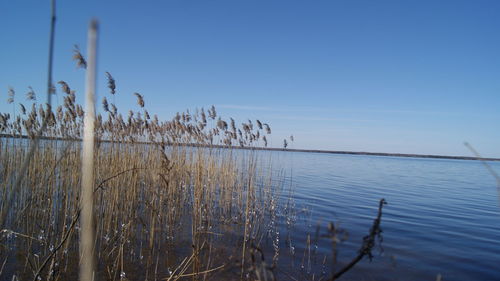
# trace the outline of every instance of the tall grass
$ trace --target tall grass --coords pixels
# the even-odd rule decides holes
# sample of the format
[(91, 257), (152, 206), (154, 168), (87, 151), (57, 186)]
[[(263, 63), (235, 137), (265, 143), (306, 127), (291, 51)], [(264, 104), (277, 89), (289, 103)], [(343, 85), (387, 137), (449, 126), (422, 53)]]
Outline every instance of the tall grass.
[[(91, 182), (95, 236), (92, 244), (96, 257), (95, 278), (109, 280), (172, 280), (183, 279), (206, 280), (273, 280), (284, 254), (289, 253), (292, 267), (280, 271), (286, 280), (294, 270), (306, 271), (300, 279), (315, 280), (325, 279), (329, 272), (326, 256), (317, 257), (312, 244), (317, 245), (319, 237), (331, 238), (333, 245), (341, 241), (338, 227), (330, 227), (326, 235), (308, 235), (301, 253), (297, 253), (302, 241), (280, 240), (279, 225), (290, 228), (296, 218), (291, 191), (285, 189), (279, 175), (273, 174), (271, 169), (259, 164), (261, 160), (253, 150), (234, 151), (235, 146), (254, 147), (266, 144), (262, 137), (271, 133), (269, 125), (260, 121), (243, 123), (239, 129), (232, 118), (228, 123), (217, 113), (215, 107), (176, 114), (171, 120), (162, 121), (146, 110), (147, 99), (139, 93), (138, 110), (129, 111), (125, 119), (114, 103), (103, 104), (103, 114), (97, 114), (94, 123), (93, 170), (94, 178)], [(62, 80), (59, 84), (64, 96), (64, 104), (54, 109), (50, 106), (38, 104), (30, 91), (31, 109), (13, 118), (7, 113), (0, 113), (0, 188), (0, 209), (6, 214), (0, 236), (0, 279), (67, 280), (76, 278), (81, 264), (78, 243), (81, 239), (81, 185), (85, 178), (82, 173), (82, 141), (85, 111), (76, 101), (76, 92)], [(30, 150), (29, 139), (34, 138), (43, 123), (47, 124), (43, 136), (28, 165), (18, 188), (14, 188), (15, 175)], [(371, 252), (375, 235), (379, 235), (380, 218), (369, 243), (362, 246), (363, 253), (352, 265)], [(313, 263), (326, 269), (317, 274), (311, 268)], [(333, 264), (336, 263), (336, 246), (333, 246)], [(293, 268), (296, 255), (301, 261)], [(117, 86), (113, 78), (110, 91)]]
[[(29, 88), (26, 103), (19, 103), (20, 112), (0, 113), (0, 208), (2, 216), (0, 235), (0, 279), (19, 280), (72, 280), (80, 273), (81, 280), (176, 280), (181, 279), (204, 280), (274, 280), (276, 268), (281, 254), (279, 225), (292, 225), (295, 212), (290, 190), (284, 190), (282, 181), (277, 184), (271, 170), (258, 164), (260, 160), (253, 150), (235, 152), (234, 147), (250, 148), (267, 145), (271, 127), (259, 120), (245, 122), (238, 126), (234, 119), (224, 120), (213, 107), (178, 113), (170, 120), (161, 120), (146, 109), (146, 97), (140, 93), (127, 94), (117, 91), (117, 82), (108, 71), (106, 77), (112, 102), (103, 96), (101, 113), (93, 114), (93, 104), (85, 110), (76, 101), (77, 92), (61, 79), (58, 83), (64, 103), (54, 108), (49, 101), (54, 90), (49, 69), (48, 103), (39, 105), (33, 88)], [(86, 69), (89, 78), (95, 69), (95, 58), (91, 55), (88, 62), (75, 46), (73, 57), (79, 67)], [(307, 263), (307, 273), (311, 280), (318, 280), (310, 271), (312, 238), (308, 235), (301, 266)], [(116, 105), (116, 98), (136, 97), (138, 109), (122, 111)], [(8, 102), (14, 104), (15, 90), (9, 91)], [(291, 254), (295, 256), (292, 244), (288, 239)], [(86, 91), (93, 91), (96, 85), (90, 85)], [(326, 271), (318, 278), (324, 280)]]
[[(235, 146), (262, 146), (263, 126), (254, 127), (244, 122), (239, 129), (233, 120), (226, 122), (217, 113), (215, 107), (176, 114), (172, 120), (162, 122), (155, 114), (151, 117), (145, 106), (145, 96), (137, 94), (139, 111), (130, 111), (124, 118), (113, 102), (103, 107), (104, 115), (97, 114), (94, 122), (95, 142), (93, 154), (93, 169), (94, 179), (91, 183), (94, 197), (95, 237), (93, 243), (97, 257), (97, 277), (108, 279), (124, 279), (133, 274), (153, 279), (163, 277), (173, 280), (183, 277), (199, 279), (221, 272), (228, 274), (237, 267), (240, 276), (247, 274), (250, 262), (249, 250), (252, 244), (259, 245), (269, 232), (265, 222), (273, 218), (280, 190), (271, 183), (271, 172), (258, 169), (256, 156), (253, 152), (236, 153), (231, 149)], [(6, 213), (1, 239), (0, 258), (7, 262), (2, 273), (23, 278), (45, 278), (53, 280), (74, 278), (79, 266), (77, 243), (80, 239), (81, 195), (79, 188), (86, 177), (82, 173), (82, 142), (85, 111), (76, 101), (76, 93), (65, 81), (59, 81), (64, 96), (64, 104), (55, 108), (33, 102), (30, 109), (14, 118), (7, 113), (0, 114), (0, 131), (4, 137), (0, 140), (1, 207)], [(47, 126), (37, 150), (35, 150), (19, 189), (14, 190), (11, 175), (16, 173), (29, 149), (28, 138), (34, 138), (44, 122)], [(237, 237), (230, 249), (224, 246), (220, 239)], [(8, 210), (7, 199), (10, 195), (13, 199)], [(34, 93), (30, 92), (30, 101), (34, 100)], [(116, 86), (113, 78), (110, 89)], [(229, 252), (224, 256), (220, 255), (221, 251)]]

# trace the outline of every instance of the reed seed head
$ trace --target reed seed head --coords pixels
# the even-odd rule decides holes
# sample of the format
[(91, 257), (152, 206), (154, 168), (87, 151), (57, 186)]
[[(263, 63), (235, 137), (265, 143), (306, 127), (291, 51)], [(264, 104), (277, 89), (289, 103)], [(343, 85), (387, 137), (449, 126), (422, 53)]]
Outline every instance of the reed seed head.
[(82, 68), (86, 69), (87, 65), (87, 63), (80, 51), (79, 46), (74, 44), (73, 55), (72, 59), (76, 61), (77, 65), (77, 68)]
[(70, 88), (66, 82), (61, 80), (61, 81), (58, 82), (59, 85), (60, 83), (62, 91), (67, 94), (69, 95), (71, 93), (71, 89)]
[(23, 115), (27, 114), (26, 113), (26, 109), (25, 107), (21, 102), (20, 104), (20, 108)]
[(136, 92), (134, 94), (137, 98), (137, 102), (140, 107), (143, 108), (144, 108), (145, 105), (143, 96), (140, 94)]
[(110, 89), (110, 93), (113, 95), (115, 94), (116, 84), (114, 79), (110, 73), (108, 72), (106, 72), (106, 75), (108, 83), (108, 88)]
[(36, 95), (32, 87), (30, 85), (28, 88), (29, 90), (26, 95), (26, 99), (29, 101), (36, 101)]
[(271, 130), (270, 126), (266, 123), (263, 124), (265, 128), (267, 134), (271, 134)]
[(212, 120), (216, 120), (215, 119), (217, 115), (216, 110), (214, 105), (213, 104), (209, 110), (208, 109), (209, 116)]
[(109, 112), (109, 107), (106, 97), (104, 97), (102, 101), (103, 108), (105, 112)]
[(12, 104), (14, 102), (15, 92), (13, 88), (11, 87), (9, 87), (8, 92), (8, 96), (9, 98), (7, 100), (8, 104)]

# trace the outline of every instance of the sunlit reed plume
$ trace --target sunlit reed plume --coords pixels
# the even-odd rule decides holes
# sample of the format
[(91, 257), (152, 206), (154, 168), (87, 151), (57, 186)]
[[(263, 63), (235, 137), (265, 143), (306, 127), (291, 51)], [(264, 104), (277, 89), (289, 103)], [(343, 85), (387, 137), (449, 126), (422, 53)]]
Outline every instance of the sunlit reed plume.
[(65, 93), (69, 95), (71, 92), (71, 90), (67, 83), (64, 81), (58, 81), (60, 82), (56, 82), (61, 85), (61, 90)]
[(109, 112), (109, 107), (108, 102), (106, 98), (107, 97), (103, 97), (102, 103), (104, 111), (107, 112)]
[(262, 130), (263, 128), (262, 123), (258, 120), (256, 120), (256, 121), (258, 128)]
[(8, 97), (7, 102), (8, 104), (12, 104), (14, 102), (15, 92), (13, 88), (11, 87), (9, 87), (8, 92)]
[(209, 116), (213, 121), (216, 118), (217, 114), (215, 108), (215, 107), (213, 104), (210, 109), (208, 111)]
[(134, 94), (137, 98), (137, 102), (140, 107), (143, 108), (144, 108), (145, 105), (143, 96), (140, 94), (136, 92)]
[(110, 89), (110, 93), (113, 95), (115, 94), (116, 84), (114, 79), (112, 75), (108, 72), (106, 72), (106, 75), (108, 83), (108, 88)]
[(79, 46), (74, 44), (73, 55), (72, 59), (76, 61), (77, 65), (77, 68), (82, 68), (86, 69), (87, 67), (87, 63), (80, 51)]
[(263, 124), (265, 128), (267, 134), (271, 134), (271, 130), (270, 126), (266, 123)]
[(26, 113), (26, 109), (24, 105), (22, 104), (20, 104), (20, 108), (23, 115), (27, 114)]
[(28, 88), (29, 90), (26, 94), (26, 99), (29, 101), (36, 101), (36, 95), (32, 87), (30, 86)]

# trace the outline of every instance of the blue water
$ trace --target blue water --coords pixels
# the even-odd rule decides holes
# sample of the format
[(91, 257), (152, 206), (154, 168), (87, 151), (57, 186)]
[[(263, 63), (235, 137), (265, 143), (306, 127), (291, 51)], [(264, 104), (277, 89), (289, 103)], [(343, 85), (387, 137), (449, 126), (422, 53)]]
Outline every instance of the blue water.
[[(379, 199), (385, 198), (388, 203), (384, 208), (381, 225), (383, 230), (382, 251), (376, 246), (372, 262), (366, 257), (339, 280), (435, 280), (438, 273), (445, 280), (500, 280), (500, 196), (495, 179), (479, 161), (346, 155), (316, 153), (260, 151), (256, 153), (262, 164), (263, 174), (272, 169), (276, 182), (284, 185), (285, 190), (291, 187), (297, 216), (290, 230), (283, 224), (280, 233), (281, 260), (287, 265), (291, 255), (295, 267), (290, 269), (297, 280), (320, 280), (323, 256), (329, 257), (323, 277), (331, 276), (331, 243), (326, 237), (312, 242), (311, 271), (307, 265), (307, 234), (314, 238), (318, 225), (325, 229), (328, 222), (334, 222), (349, 233), (348, 239), (339, 245), (338, 262), (333, 271), (337, 270), (356, 256), (363, 237), (367, 234), (377, 213)], [(500, 174), (500, 162), (490, 162), (491, 167)], [(279, 280), (290, 280), (286, 276), (279, 273)], [(295, 270), (305, 265), (302, 273)], [(291, 246), (295, 250), (293, 255), (289, 254)], [(243, 154), (253, 154), (243, 150)], [(285, 201), (288, 193), (283, 195)]]
[[(339, 264), (346, 263), (357, 254), (363, 236), (367, 235), (377, 211), (379, 198), (385, 198), (388, 203), (384, 209), (382, 220), (383, 238), (383, 251), (374, 251), (375, 257), (371, 263), (366, 257), (352, 270), (345, 275), (343, 280), (435, 280), (438, 273), (446, 280), (500, 280), (500, 216), (499, 197), (495, 179), (479, 161), (408, 158), (288, 152), (272, 152), (273, 169), (281, 169), (285, 173), (288, 182), (294, 189), (293, 197), (298, 210), (304, 210), (308, 219), (303, 223), (296, 223), (292, 232), (292, 239), (303, 245), (305, 235), (313, 233), (318, 225), (324, 226), (331, 221), (337, 223), (349, 232), (348, 240), (339, 248)], [(331, 251), (327, 240), (320, 243), (318, 253)], [(493, 169), (500, 173), (500, 163), (490, 163)], [(298, 245), (298, 256), (303, 257)]]

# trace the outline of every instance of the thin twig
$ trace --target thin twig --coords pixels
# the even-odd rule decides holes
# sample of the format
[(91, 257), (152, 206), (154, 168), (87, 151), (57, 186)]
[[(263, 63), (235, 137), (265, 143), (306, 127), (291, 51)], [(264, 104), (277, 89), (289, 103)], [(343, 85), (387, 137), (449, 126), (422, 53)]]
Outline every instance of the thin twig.
[(497, 190), (499, 203), (500, 205), (500, 177), (486, 161), (481, 156), (468, 142), (465, 142), (464, 145), (478, 158), (476, 159), (481, 161), (481, 162), (495, 179), (496, 179), (497, 185)]
[(477, 160), (481, 161), (481, 162), (495, 178), (497, 182), (497, 184), (500, 188), (500, 177), (492, 168), (486, 161), (484, 161), (482, 156), (467, 142), (465, 142), (464, 145), (476, 156)]
[(33, 279), (33, 281), (37, 281), (39, 276), (45, 267), (48, 263), (49, 260), (53, 257), (66, 241), (70, 236), (74, 227), (80, 216), (80, 211), (79, 209), (69, 228), (61, 242), (53, 249), (51, 253), (44, 261), (37, 271)]
[(381, 230), (380, 227), (382, 212), (383, 205), (388, 203), (384, 200), (386, 199), (381, 199), (379, 203), (378, 215), (374, 221), (369, 234), (363, 238), (363, 243), (359, 251), (359, 254), (348, 264), (343, 268), (333, 275), (330, 280), (335, 280), (342, 276), (346, 272), (348, 271), (362, 259), (367, 254), (370, 258), (372, 257), (371, 250), (375, 246), (375, 242), (376, 236), (380, 234)]
[(2, 229), (0, 232), (1, 233), (7, 233), (7, 235), (12, 234), (16, 236), (18, 236), (32, 240), (38, 241), (39, 242), (43, 242), (43, 241), (34, 237), (17, 232), (7, 229)]
[(123, 174), (131, 171), (140, 170), (145, 170), (148, 168), (139, 168), (133, 167), (135, 168), (132, 168), (125, 170), (122, 171), (101, 181), (98, 186), (94, 189), (94, 192), (98, 190), (99, 189), (104, 189), (103, 187), (104, 183), (105, 183)]
[(7, 255), (3, 263), (1, 268), (0, 269), (0, 277), (2, 275), (3, 271), (4, 268), (8, 259), (8, 255)]
[[(177, 275), (176, 278), (187, 277), (193, 276), (196, 275), (204, 274), (209, 273), (215, 271), (216, 271), (225, 267), (225, 264), (222, 264), (222, 265), (215, 268), (214, 268), (207, 270), (199, 272), (185, 274)], [(168, 280), (168, 278), (165, 278), (161, 280)]]

